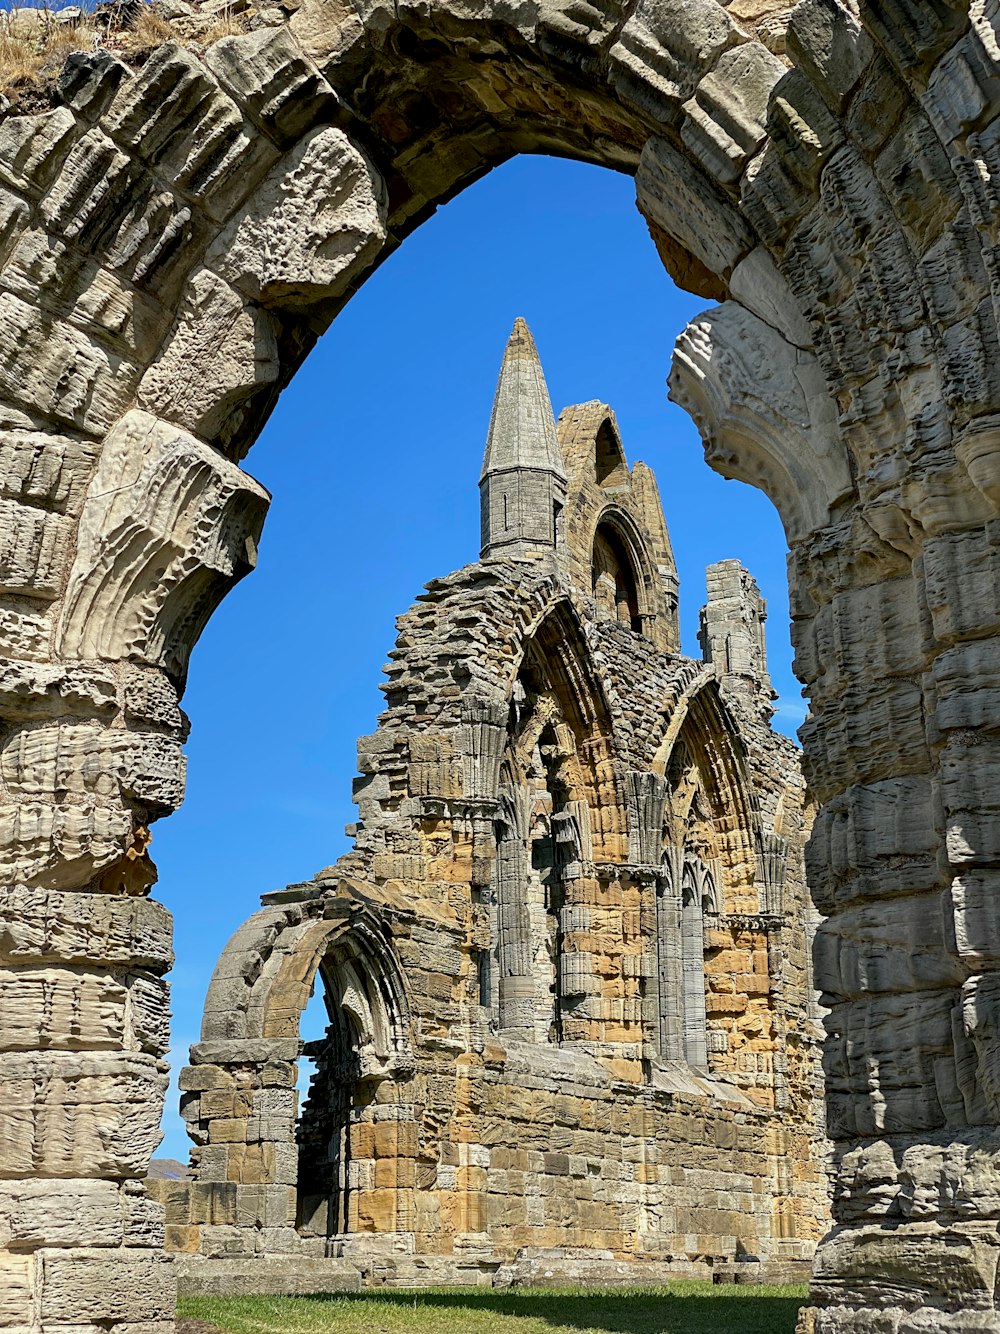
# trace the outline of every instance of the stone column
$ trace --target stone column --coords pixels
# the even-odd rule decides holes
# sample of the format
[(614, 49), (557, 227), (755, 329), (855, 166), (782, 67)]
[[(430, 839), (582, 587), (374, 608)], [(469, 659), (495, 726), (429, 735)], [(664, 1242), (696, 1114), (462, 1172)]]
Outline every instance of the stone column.
[(49, 436), (1, 437), (29, 463), (40, 507), (34, 527), (59, 554), (61, 599), (52, 603), (33, 643), (8, 644), (0, 702), (5, 724), (0, 760), (0, 917), (0, 1064), (0, 1233), (9, 1249), (0, 1254), (0, 1311), (10, 1324), (67, 1325), (76, 1331), (153, 1326), (173, 1319), (174, 1287), (170, 1265), (163, 1256), (163, 1210), (148, 1197), (142, 1178), (158, 1142), (169, 1042), (168, 991), (163, 978), (172, 963), (170, 914), (147, 897), (157, 873), (148, 853), (151, 823), (177, 808), (183, 796), (185, 719), (177, 702), (193, 637), (216, 600), (251, 564), (267, 496), (247, 475), (196, 438), (148, 413), (133, 409), (111, 425), (95, 467), (94, 448)]
[(124, 1331), (173, 1319), (174, 1290), (163, 1246), (162, 1212), (137, 1180), (160, 1139), (159, 1120), (165, 1086), (169, 1012), (163, 975), (172, 963), (170, 915), (149, 899), (22, 887), (0, 891), (0, 1178), (0, 1226), (7, 1248), (0, 1256), (0, 1323), (20, 1326), (29, 1310), (45, 1328), (97, 1329), (109, 1320)]

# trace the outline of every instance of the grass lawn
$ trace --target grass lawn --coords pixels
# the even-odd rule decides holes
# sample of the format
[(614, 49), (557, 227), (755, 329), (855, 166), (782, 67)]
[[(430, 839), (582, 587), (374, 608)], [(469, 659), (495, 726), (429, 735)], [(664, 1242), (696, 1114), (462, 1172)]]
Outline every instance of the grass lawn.
[(562, 1289), (518, 1289), (511, 1291), (451, 1288), (297, 1297), (187, 1297), (179, 1302), (178, 1315), (210, 1322), (228, 1334), (793, 1334), (797, 1313), (807, 1294), (805, 1285), (779, 1287), (714, 1285), (696, 1281), (678, 1281), (668, 1288)]

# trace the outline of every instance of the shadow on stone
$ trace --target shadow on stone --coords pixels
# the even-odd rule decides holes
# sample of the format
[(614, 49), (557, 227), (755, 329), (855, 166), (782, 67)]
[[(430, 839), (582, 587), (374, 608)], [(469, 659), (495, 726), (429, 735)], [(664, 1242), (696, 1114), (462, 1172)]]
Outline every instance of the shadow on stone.
[[(788, 1295), (732, 1286), (724, 1295), (710, 1289), (692, 1293), (623, 1289), (612, 1291), (521, 1290), (503, 1292), (491, 1289), (472, 1289), (461, 1292), (437, 1292), (405, 1290), (378, 1293), (378, 1301), (416, 1311), (422, 1307), (455, 1312), (457, 1330), (462, 1314), (485, 1313), (545, 1321), (553, 1329), (597, 1330), (615, 1334), (794, 1334), (798, 1312), (806, 1300), (804, 1289), (788, 1289)], [(368, 1291), (346, 1294), (318, 1294), (301, 1300), (320, 1302), (372, 1302), (373, 1292)]]

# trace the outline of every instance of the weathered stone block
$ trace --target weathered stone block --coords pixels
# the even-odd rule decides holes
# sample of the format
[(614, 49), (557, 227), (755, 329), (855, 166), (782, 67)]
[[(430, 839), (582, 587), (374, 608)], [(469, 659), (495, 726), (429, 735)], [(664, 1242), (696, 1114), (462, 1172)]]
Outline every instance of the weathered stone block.
[(158, 174), (195, 201), (215, 219), (222, 220), (242, 201), (277, 156), (272, 145), (247, 124), (233, 102), (223, 93), (194, 54), (171, 42), (158, 47), (137, 76), (123, 83), (100, 122), (112, 139), (154, 166)]
[(385, 241), (385, 189), (375, 170), (339, 129), (321, 128), (307, 135), (289, 154), (255, 198), (208, 253), (208, 262), (227, 282), (256, 301), (294, 306), (336, 298), (373, 263)]
[(681, 4), (666, 4), (661, 0), (643, 0), (628, 19), (609, 55), (613, 84), (626, 101), (632, 102), (662, 124), (677, 124), (680, 119), (680, 106), (694, 91), (700, 77), (707, 72), (721, 53), (741, 40), (740, 30), (723, 8), (701, 0), (686, 0)]
[(178, 423), (204, 438), (213, 439), (238, 404), (279, 376), (279, 361), (273, 321), (267, 313), (247, 303), (211, 270), (201, 269), (193, 276), (185, 293), (182, 316), (175, 333), (140, 383), (139, 402), (142, 407)]
[(294, 142), (312, 125), (329, 118), (338, 105), (336, 94), (298, 45), (288, 28), (265, 27), (244, 35), (224, 38), (211, 46), (205, 53), (205, 64), (255, 124), (280, 144)]
[(119, 422), (107, 440), (83, 511), (76, 559), (71, 571), (59, 633), (61, 651), (72, 657), (133, 658), (182, 676), (192, 642), (185, 627), (202, 622), (225, 589), (252, 568), (268, 495), (249, 476), (191, 435), (144, 412), (132, 411)]
[(66, 323), (56, 325), (35, 306), (8, 292), (0, 292), (0, 324), (10, 329), (10, 340), (0, 361), (0, 393), (11, 402), (38, 409), (55, 420), (94, 434), (103, 434), (126, 408), (133, 392), (138, 370), (134, 364)]
[(127, 1176), (143, 1170), (160, 1139), (159, 1116), (166, 1078), (154, 1058), (137, 1054), (48, 1052), (0, 1055), (0, 1175), (8, 1177), (40, 1176)]
[[(666, 140), (653, 138), (645, 145), (636, 176), (637, 203), (640, 210), (657, 231), (690, 255), (711, 275), (728, 274), (754, 247), (753, 234), (717, 184), (699, 170)], [(682, 259), (675, 260), (661, 248), (661, 256), (670, 271), (680, 277), (684, 271)], [(707, 295), (716, 296), (721, 290), (717, 286), (706, 291)]]
[(120, 1184), (113, 1181), (24, 1180), (0, 1183), (0, 1245), (13, 1248), (96, 1246), (118, 1247), (122, 1244), (124, 1233), (124, 1210)]
[(110, 1255), (98, 1249), (81, 1249), (74, 1252), (41, 1250), (36, 1261), (40, 1268), (40, 1315), (44, 1324), (70, 1324), (169, 1321), (174, 1315), (176, 1299), (176, 1282), (169, 1257), (142, 1250), (121, 1249)]
[(172, 918), (164, 906), (148, 899), (114, 898), (87, 893), (78, 894), (23, 886), (0, 887), (0, 957), (5, 963), (50, 960), (145, 966), (165, 972), (173, 962), (171, 943)]
[(723, 185), (731, 185), (738, 179), (748, 159), (759, 147), (765, 136), (765, 116), (772, 91), (786, 71), (781, 61), (757, 43), (750, 42), (733, 47), (720, 55), (714, 67), (699, 83), (693, 98), (684, 105), (685, 117), (681, 131), (682, 140), (711, 177)]
[(36, 197), (62, 170), (67, 154), (78, 135), (78, 129), (71, 111), (61, 107), (37, 116), (6, 116), (0, 126), (0, 177), (16, 188)]

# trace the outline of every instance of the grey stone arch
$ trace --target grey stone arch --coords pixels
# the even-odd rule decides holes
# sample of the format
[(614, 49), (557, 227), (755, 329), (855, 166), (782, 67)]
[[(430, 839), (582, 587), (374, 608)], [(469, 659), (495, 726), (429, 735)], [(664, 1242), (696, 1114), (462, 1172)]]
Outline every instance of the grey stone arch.
[[(151, 1153), (156, 1134), (131, 1140), (138, 1088), (146, 1117), (162, 1086), (164, 949), (149, 953), (144, 926), (110, 940), (92, 889), (150, 882), (144, 829), (182, 799), (184, 721), (176, 705), (196, 632), (221, 595), (253, 564), (265, 493), (237, 464), (315, 337), (388, 249), (462, 186), (516, 151), (562, 152), (636, 174), (638, 200), (667, 268), (684, 285), (723, 304), (691, 323), (676, 348), (671, 393), (696, 416), (713, 467), (762, 487), (777, 503), (788, 537), (798, 670), (811, 691), (812, 716), (802, 731), (810, 783), (820, 806), (811, 843), (812, 892), (824, 913), (817, 976), (832, 1007), (827, 1058), (840, 1227), (824, 1244), (816, 1296), (830, 1329), (860, 1329), (872, 1302), (902, 1320), (900, 1293), (931, 1293), (941, 1328), (959, 1328), (967, 1308), (995, 1313), (989, 1198), (971, 1181), (969, 1219), (935, 1193), (942, 1157), (963, 1180), (974, 1152), (1000, 1164), (1000, 1103), (993, 1089), (1000, 938), (989, 889), (998, 857), (991, 773), (999, 747), (994, 685), (1000, 392), (997, 319), (989, 298), (998, 235), (994, 36), (988, 12), (962, 4), (802, 2), (790, 19), (782, 62), (711, 0), (666, 4), (349, 3), (335, 7), (309, 0), (277, 25), (194, 52), (169, 43), (133, 72), (102, 51), (71, 60), (54, 111), (3, 118), (2, 373), (6, 530), (14, 536), (2, 587), (7, 714), (0, 856), (10, 922), (70, 921), (68, 933), (31, 934), (11, 955), (44, 966), (71, 993), (82, 975), (97, 993), (112, 955), (121, 1001), (110, 1035), (87, 1046), (52, 1029), (49, 981), (27, 1001), (39, 1045), (7, 1039), (5, 1093), (43, 1079), (68, 1093), (94, 1073), (122, 1096), (97, 1097), (62, 1135), (17, 1140), (8, 1175), (108, 1184), (123, 1228), (103, 1306), (90, 1307), (82, 1279), (105, 1216), (58, 1191), (6, 1260), (17, 1308), (82, 1321), (160, 1320), (170, 1311), (169, 1278), (124, 1190)], [(950, 1269), (955, 1245), (972, 1258), (957, 1286), (927, 1277)], [(890, 1292), (871, 1278), (916, 1253)], [(939, 1231), (912, 1215), (912, 1200), (932, 1200)], [(891, 1233), (878, 1225), (888, 1198), (903, 1220)], [(913, 962), (890, 973), (878, 964), (889, 955)], [(29, 1253), (52, 1243), (61, 1263)]]
[[(208, 990), (200, 1042), (191, 1047), (189, 1066), (181, 1073), (182, 1109), (193, 1142), (199, 1187), (223, 1199), (242, 1230), (243, 1254), (260, 1250), (253, 1233), (268, 1228), (265, 1252), (298, 1247), (300, 1237), (324, 1245), (328, 1237), (347, 1231), (351, 1119), (359, 1098), (368, 1099), (382, 1082), (405, 1083), (413, 1071), (410, 1012), (404, 974), (393, 944), (389, 919), (373, 888), (344, 880), (333, 895), (320, 894), (301, 902), (271, 902), (236, 931), (221, 955)], [(302, 1048), (300, 1020), (317, 983), (323, 985), (330, 1023), (324, 1037), (311, 1046), (317, 1070), (301, 1117), (295, 1088)], [(232, 1097), (220, 1097), (217, 1090), (234, 1089)]]

